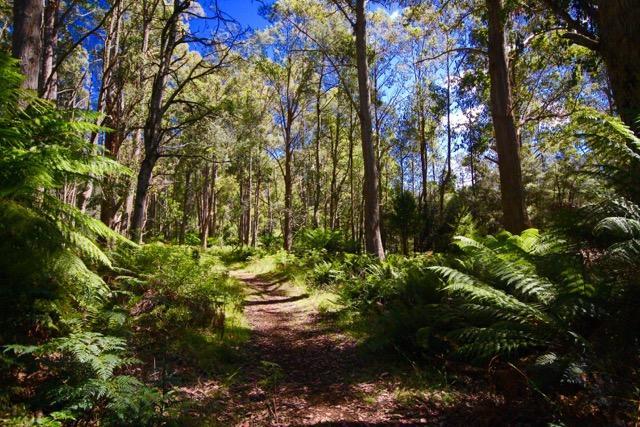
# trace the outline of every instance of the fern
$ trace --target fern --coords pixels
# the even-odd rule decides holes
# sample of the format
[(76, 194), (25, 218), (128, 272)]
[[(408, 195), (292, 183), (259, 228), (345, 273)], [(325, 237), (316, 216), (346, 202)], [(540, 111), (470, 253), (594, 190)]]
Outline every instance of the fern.
[(111, 261), (96, 242), (99, 239), (126, 242), (124, 238), (97, 220), (59, 199), (55, 193), (65, 185), (84, 182), (108, 174), (128, 173), (122, 166), (100, 154), (86, 139), (86, 134), (104, 130), (92, 124), (96, 118), (86, 112), (59, 110), (49, 101), (39, 99), (29, 92), (20, 89), (21, 78), (15, 61), (0, 53), (0, 175), (0, 293), (4, 315), (1, 323), (0, 344), (17, 340), (33, 325), (20, 313), (35, 312), (34, 319), (47, 314), (37, 312), (36, 306), (45, 307), (40, 301), (44, 298), (57, 301), (60, 310), (70, 310), (73, 304), (86, 307), (104, 298), (109, 293), (99, 276), (94, 273), (95, 267), (111, 267)]
[[(437, 266), (429, 268), (445, 281), (444, 290), (454, 297), (459, 305), (464, 326), (449, 333), (456, 344), (456, 353), (466, 357), (488, 359), (495, 356), (516, 357), (541, 349), (559, 347), (572, 348), (568, 343), (574, 342), (577, 335), (567, 324), (565, 305), (559, 303), (560, 297), (565, 300), (570, 293), (564, 286), (539, 273), (537, 262), (545, 257), (544, 248), (554, 250), (558, 247), (541, 238), (537, 230), (527, 230), (519, 236), (513, 236), (507, 233), (494, 237), (490, 236), (484, 239), (473, 239), (465, 237), (455, 237), (455, 244), (464, 251), (464, 257), (455, 263), (458, 267)], [(567, 267), (566, 272), (574, 271)]]
[(94, 411), (106, 411), (102, 416), (106, 421), (110, 418), (116, 420), (115, 424), (132, 423), (155, 417), (154, 402), (158, 401), (159, 395), (135, 378), (127, 375), (119, 375), (118, 371), (139, 361), (126, 356), (127, 343), (124, 339), (108, 336), (93, 332), (76, 332), (66, 337), (54, 339), (40, 346), (30, 346), (10, 345), (5, 347), (5, 352), (12, 352), (23, 357), (29, 355), (48, 362), (52, 368), (57, 368), (60, 384), (51, 393), (52, 403), (63, 406), (65, 414), (71, 414), (75, 420), (91, 415)]

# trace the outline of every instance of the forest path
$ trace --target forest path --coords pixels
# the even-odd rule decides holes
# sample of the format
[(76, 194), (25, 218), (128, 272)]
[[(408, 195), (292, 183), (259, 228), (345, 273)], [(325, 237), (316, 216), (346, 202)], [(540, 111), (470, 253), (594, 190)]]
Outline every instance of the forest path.
[(247, 348), (247, 360), (241, 371), (242, 380), (231, 386), (228, 414), (236, 425), (245, 426), (279, 425), (338, 425), (353, 426), (376, 425), (424, 424), (427, 420), (397, 413), (392, 383), (385, 372), (373, 369), (361, 358), (354, 340), (329, 327), (319, 319), (319, 314), (309, 299), (309, 295), (302, 293), (285, 279), (268, 280), (256, 275), (235, 271), (232, 276), (246, 283), (249, 290), (245, 304), (245, 315), (252, 329), (252, 336)]

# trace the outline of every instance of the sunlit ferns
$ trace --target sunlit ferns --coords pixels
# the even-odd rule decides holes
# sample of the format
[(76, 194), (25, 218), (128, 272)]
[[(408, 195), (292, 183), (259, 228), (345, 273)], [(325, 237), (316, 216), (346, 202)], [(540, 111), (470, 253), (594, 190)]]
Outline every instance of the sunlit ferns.
[[(454, 241), (465, 255), (456, 261), (457, 267), (439, 266), (429, 268), (445, 280), (444, 290), (451, 295), (464, 319), (464, 326), (450, 333), (456, 352), (467, 357), (485, 359), (497, 356), (509, 357), (526, 354), (529, 350), (581, 345), (584, 341), (570, 327), (567, 307), (560, 296), (568, 294), (571, 288), (569, 280), (554, 281), (538, 273), (536, 258), (543, 257), (558, 245), (541, 239), (537, 230), (527, 230), (520, 237), (504, 233), (496, 237), (490, 236), (482, 241), (459, 236)], [(567, 266), (568, 273), (572, 267)]]

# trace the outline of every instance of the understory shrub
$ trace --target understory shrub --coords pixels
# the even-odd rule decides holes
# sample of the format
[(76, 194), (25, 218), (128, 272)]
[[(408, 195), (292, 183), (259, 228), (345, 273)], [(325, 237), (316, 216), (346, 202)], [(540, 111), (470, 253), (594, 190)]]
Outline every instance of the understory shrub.
[(346, 240), (341, 230), (335, 230), (319, 228), (308, 228), (298, 231), (295, 236), (293, 246), (294, 251), (297, 255), (302, 256), (309, 252), (318, 252), (333, 255), (344, 252), (352, 251), (354, 245), (350, 242)]
[[(132, 250), (119, 251), (117, 258), (123, 269), (121, 275), (114, 279), (122, 285), (122, 290), (131, 296), (128, 303), (131, 327), (135, 332), (135, 344), (147, 354), (157, 358), (163, 363), (169, 363), (169, 358), (178, 359), (182, 358), (195, 359), (197, 355), (185, 354), (184, 350), (191, 347), (182, 345), (182, 340), (195, 331), (217, 332), (221, 338), (224, 336), (227, 311), (236, 309), (242, 301), (242, 294), (238, 284), (229, 278), (221, 266), (218, 258), (208, 253), (185, 246), (173, 246), (155, 243)], [(167, 380), (163, 376), (162, 383)]]

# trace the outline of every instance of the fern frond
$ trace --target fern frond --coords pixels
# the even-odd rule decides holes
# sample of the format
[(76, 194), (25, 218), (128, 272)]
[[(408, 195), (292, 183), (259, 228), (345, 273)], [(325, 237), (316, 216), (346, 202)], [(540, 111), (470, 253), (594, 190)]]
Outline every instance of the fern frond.
[(594, 229), (594, 233), (596, 236), (605, 237), (617, 241), (627, 239), (631, 239), (640, 237), (640, 220), (623, 217), (607, 217), (599, 222)]

